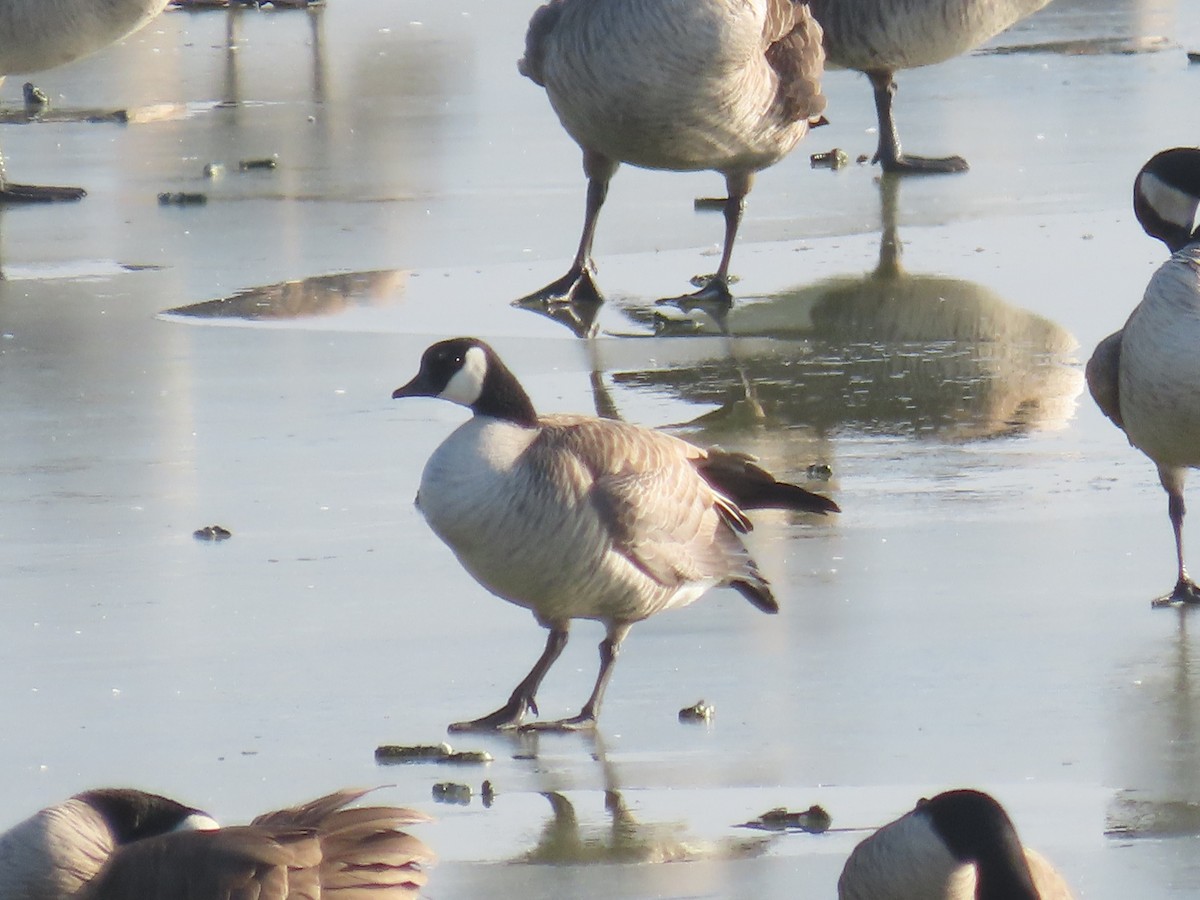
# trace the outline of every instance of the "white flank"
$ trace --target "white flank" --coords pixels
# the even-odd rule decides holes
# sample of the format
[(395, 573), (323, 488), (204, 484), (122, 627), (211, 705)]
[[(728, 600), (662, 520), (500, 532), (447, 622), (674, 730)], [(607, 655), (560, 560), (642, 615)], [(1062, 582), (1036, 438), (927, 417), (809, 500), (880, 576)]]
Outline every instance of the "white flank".
[(487, 370), (487, 358), (485, 352), (477, 347), (472, 347), (466, 352), (462, 366), (449, 381), (438, 397), (469, 407), (480, 398)]

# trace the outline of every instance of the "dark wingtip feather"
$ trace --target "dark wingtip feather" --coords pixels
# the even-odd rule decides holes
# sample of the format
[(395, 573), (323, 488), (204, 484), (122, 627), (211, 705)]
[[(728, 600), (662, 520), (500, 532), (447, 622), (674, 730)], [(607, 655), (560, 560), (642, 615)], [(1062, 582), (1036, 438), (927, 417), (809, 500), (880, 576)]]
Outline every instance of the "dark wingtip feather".
[(705, 459), (697, 460), (696, 464), (703, 477), (717, 490), (734, 501), (743, 510), (771, 508), (823, 514), (841, 511), (837, 503), (828, 497), (813, 492), (794, 484), (779, 481), (770, 473), (758, 465), (747, 455), (710, 448)]
[(731, 587), (747, 599), (757, 608), (766, 613), (775, 614), (779, 612), (779, 606), (768, 584), (764, 581), (737, 580), (730, 583)]

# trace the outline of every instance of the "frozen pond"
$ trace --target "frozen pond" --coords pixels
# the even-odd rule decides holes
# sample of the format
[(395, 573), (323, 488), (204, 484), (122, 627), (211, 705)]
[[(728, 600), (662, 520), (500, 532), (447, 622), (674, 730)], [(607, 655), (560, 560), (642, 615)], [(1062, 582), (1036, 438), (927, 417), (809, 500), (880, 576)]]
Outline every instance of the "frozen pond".
[[(1095, 342), (1121, 325), (1166, 251), (1142, 233), (1129, 208), (1132, 177), (1157, 149), (1200, 141), (1200, 70), (1183, 51), (1200, 48), (1200, 7), (1189, 0), (1060, 0), (980, 53), (900, 77), (899, 122), (909, 150), (966, 155), (970, 174), (906, 182), (887, 197), (870, 167), (812, 171), (808, 154), (841, 146), (852, 158), (875, 148), (869, 85), (855, 72), (829, 72), (830, 122), (756, 182), (734, 262), (738, 303), (723, 332), (710, 320), (652, 306), (716, 264), (721, 218), (692, 209), (721, 179), (623, 169), (614, 181), (595, 247), (607, 304), (592, 342), (508, 302), (560, 274), (575, 245), (584, 197), (578, 155), (540, 91), (514, 70), (532, 4), (508, 0), (331, 0), (322, 11), (169, 12), (121, 46), (34, 79), (59, 109), (130, 109), (129, 125), (60, 121), (0, 125), (0, 144), (14, 180), (87, 186), (79, 205), (0, 209), (0, 686), (0, 827), (87, 786), (130, 784), (178, 796), (231, 822), (344, 785), (389, 784), (382, 796), (436, 816), (420, 833), (440, 854), (428, 897), (832, 897), (843, 859), (865, 832), (947, 786), (987, 788), (1087, 899), (1195, 897), (1200, 889), (1200, 675), (1189, 613), (1149, 607), (1174, 581), (1174, 548), (1155, 470), (1091, 404), (1081, 369)], [(545, 637), (527, 613), (484, 594), (429, 531), (411, 504), (423, 461), (464, 414), (446, 403), (390, 401), (431, 340), (465, 332), (492, 340), (544, 411), (604, 411), (754, 454), (791, 480), (824, 463), (843, 514), (828, 521), (761, 513), (752, 545), (784, 608), (770, 619), (727, 591), (637, 626), (625, 644), (597, 736), (458, 737), (451, 743), (495, 756), (487, 767), (376, 766), (377, 745), (438, 743), (448, 723), (494, 709), (535, 659)], [(538, 698), (546, 717), (575, 713), (593, 681), (599, 626), (581, 623)], [(817, 804), (834, 817), (829, 834), (772, 834), (736, 827), (772, 807)], [(434, 803), (437, 782), (496, 787), (492, 806)], [(710, 726), (681, 725), (676, 711), (703, 698), (717, 708)], [(206, 205), (159, 206), (159, 192), (206, 192)], [(198, 542), (192, 531), (216, 523), (232, 530), (230, 541)], [(277, 169), (240, 172), (238, 162), (278, 154)], [(888, 258), (884, 218), (904, 245), (899, 263)], [(17, 109), (20, 79), (9, 79), (3, 101)]]

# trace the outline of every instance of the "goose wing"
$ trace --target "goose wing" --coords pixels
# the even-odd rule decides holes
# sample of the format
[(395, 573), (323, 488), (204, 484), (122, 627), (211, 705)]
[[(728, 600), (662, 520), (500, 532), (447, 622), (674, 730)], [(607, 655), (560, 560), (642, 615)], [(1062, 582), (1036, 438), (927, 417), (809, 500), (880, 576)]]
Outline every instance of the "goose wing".
[(369, 807), (343, 808), (370, 792), (363, 789), (344, 789), (316, 799), (306, 804), (261, 815), (252, 822), (254, 826), (282, 829), (311, 829), (317, 833), (321, 854), (319, 874), (321, 888), (342, 900), (377, 900), (415, 896), (428, 880), (424, 868), (435, 860), (434, 853), (421, 840), (399, 830), (402, 826), (428, 821), (430, 817), (414, 810), (397, 807)]
[(428, 878), (423, 868), (435, 858), (425, 843), (399, 830), (400, 826), (427, 820), (423, 814), (403, 808), (379, 807), (342, 808), (367, 793), (362, 790), (342, 790), (299, 806), (260, 815), (252, 824), (211, 831), (177, 832), (134, 842), (120, 849), (102, 874), (89, 887), (85, 900), (294, 900), (335, 897), (339, 900), (399, 900), (416, 897)]
[(784, 120), (793, 122), (818, 117), (826, 107), (826, 99), (821, 90), (821, 79), (824, 69), (825, 56), (822, 44), (823, 33), (820, 25), (810, 12), (807, 4), (793, 0), (768, 0), (764, 34), (764, 45), (767, 61), (778, 77), (776, 102)]
[(1120, 410), (1119, 381), (1120, 363), (1123, 331), (1119, 331), (1103, 339), (1097, 346), (1086, 366), (1085, 374), (1090, 393), (1101, 411), (1120, 428), (1125, 430)]
[(566, 0), (552, 0), (536, 10), (531, 18), (526, 35), (526, 47), (524, 56), (518, 61), (518, 71), (540, 86), (545, 86), (543, 71), (546, 41), (556, 26), (563, 9)]
[(108, 866), (88, 887), (83, 896), (88, 900), (274, 900), (319, 900), (320, 887), (316, 872), (321, 860), (321, 850), (315, 831), (275, 831), (254, 826), (240, 826), (211, 831), (177, 832), (133, 842), (116, 853)]
[(696, 471), (692, 461), (705, 457), (704, 451), (682, 440), (649, 429), (608, 420), (579, 417), (551, 417), (543, 420), (544, 428), (539, 440), (552, 457), (563, 454), (586, 475), (585, 497), (601, 519), (614, 549), (659, 583), (667, 587), (705, 579), (725, 580), (754, 565), (735, 532), (747, 532), (753, 526), (733, 501), (714, 490)]

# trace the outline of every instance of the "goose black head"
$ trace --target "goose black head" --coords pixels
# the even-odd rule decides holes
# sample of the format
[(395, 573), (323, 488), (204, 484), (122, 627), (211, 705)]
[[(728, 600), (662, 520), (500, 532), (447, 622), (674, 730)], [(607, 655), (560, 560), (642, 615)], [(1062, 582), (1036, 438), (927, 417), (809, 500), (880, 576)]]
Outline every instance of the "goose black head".
[(1179, 147), (1162, 151), (1150, 159), (1139, 172), (1134, 182), (1133, 203), (1137, 219), (1148, 234), (1163, 241), (1173, 253), (1200, 237), (1200, 149)]
[(163, 796), (138, 790), (121, 788), (102, 788), (81, 793), (75, 797), (95, 809), (102, 816), (118, 843), (123, 844), (176, 831), (203, 830), (215, 830), (219, 826), (208, 814)]
[(1001, 804), (988, 794), (976, 790), (962, 789), (945, 792), (918, 804), (917, 811), (929, 819), (952, 855), (961, 862), (974, 864), (978, 871), (976, 900), (1037, 900), (1038, 894), (1014, 825)]
[(424, 352), (418, 373), (411, 381), (392, 392), (393, 399), (409, 397), (433, 397), (448, 400), (469, 408), (477, 415), (500, 418), (531, 427), (538, 425), (537, 416), (531, 401), (517, 379), (488, 344), (475, 338), (461, 337), (435, 343)]

